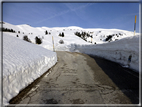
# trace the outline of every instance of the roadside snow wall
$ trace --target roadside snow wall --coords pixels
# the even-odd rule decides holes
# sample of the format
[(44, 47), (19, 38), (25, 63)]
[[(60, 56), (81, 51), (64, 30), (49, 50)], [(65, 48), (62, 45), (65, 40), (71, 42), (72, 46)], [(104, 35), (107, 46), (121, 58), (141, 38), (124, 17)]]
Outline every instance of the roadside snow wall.
[(70, 51), (75, 52), (85, 53), (86, 54), (98, 56), (115, 62), (119, 63), (123, 65), (127, 65), (128, 63), (128, 58), (131, 54), (132, 56), (130, 66), (130, 68), (136, 70), (134, 71), (139, 72), (139, 35), (136, 36), (128, 37), (117, 41), (103, 44), (95, 45), (78, 45), (74, 44), (70, 45)]
[(8, 103), (9, 105), (9, 100), (18, 94), (20, 90), (21, 90), (27, 86), (32, 82), (39, 77), (55, 64), (57, 62), (57, 58), (56, 53), (48, 50), (40, 46), (18, 39), (7, 34), (4, 34), (3, 37), (3, 103), (7, 105)]

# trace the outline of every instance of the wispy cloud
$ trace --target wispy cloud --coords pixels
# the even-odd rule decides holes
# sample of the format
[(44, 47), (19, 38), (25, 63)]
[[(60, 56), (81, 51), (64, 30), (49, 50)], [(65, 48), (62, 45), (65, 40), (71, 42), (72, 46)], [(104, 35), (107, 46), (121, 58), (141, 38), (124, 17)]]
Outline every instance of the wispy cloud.
[(82, 5), (78, 7), (72, 8), (71, 8), (68, 6), (69, 9), (58, 13), (56, 13), (53, 15), (49, 17), (44, 19), (37, 22), (34, 23), (37, 24), (44, 22), (53, 18), (58, 17), (62, 15), (66, 14), (73, 11), (76, 12), (77, 10), (82, 9), (91, 5), (93, 5), (91, 3), (87, 3), (84, 5)]

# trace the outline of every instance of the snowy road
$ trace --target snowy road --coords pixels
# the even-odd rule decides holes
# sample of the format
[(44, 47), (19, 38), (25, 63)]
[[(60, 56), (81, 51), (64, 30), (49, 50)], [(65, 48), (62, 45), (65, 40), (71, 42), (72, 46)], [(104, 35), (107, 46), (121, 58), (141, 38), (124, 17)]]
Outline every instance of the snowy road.
[(115, 63), (95, 57), (94, 59), (87, 55), (78, 53), (64, 52), (57, 52), (58, 58), (58, 63), (51, 70), (50, 68), (51, 73), (49, 74), (44, 75), (38, 83), (27, 93), (23, 96), (19, 102), (13, 102), (11, 103), (24, 104), (125, 104), (138, 103), (139, 98), (138, 97), (139, 86), (138, 82), (139, 80), (137, 76), (139, 75), (135, 74), (130, 74), (128, 69), (123, 69), (122, 67)]

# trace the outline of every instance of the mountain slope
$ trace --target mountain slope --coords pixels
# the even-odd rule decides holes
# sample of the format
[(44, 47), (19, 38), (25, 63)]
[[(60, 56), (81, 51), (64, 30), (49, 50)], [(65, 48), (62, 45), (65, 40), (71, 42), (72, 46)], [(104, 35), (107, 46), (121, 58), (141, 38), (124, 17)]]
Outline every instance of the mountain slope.
[[(28, 38), (31, 42), (36, 44), (35, 37), (37, 37), (42, 40), (41, 44), (37, 44), (40, 46), (53, 51), (53, 45), (52, 36), (54, 40), (54, 46), (56, 51), (65, 51), (78, 52), (96, 55), (105, 58), (119, 63), (125, 65), (127, 65), (128, 61), (128, 57), (131, 55), (133, 56), (131, 65), (129, 68), (133, 69), (137, 71), (139, 70), (139, 38), (140, 34), (138, 33), (134, 34), (136, 35), (135, 37), (133, 32), (117, 29), (100, 29), (102, 28), (94, 29), (85, 29), (78, 27), (74, 26), (66, 27), (56, 27), (52, 28), (44, 27), (37, 27), (35, 28), (25, 24), (21, 25), (14, 25), (6, 23), (2, 25), (4, 26), (2, 27), (12, 29), (16, 31), (15, 33), (8, 32), (4, 32), (4, 36), (5, 34), (9, 34), (12, 36), (17, 37), (17, 34), (19, 39), (23, 39), (23, 36), (27, 35)], [(64, 37), (61, 36), (62, 33), (64, 33)]]
[[(4, 22), (3, 27), (4, 28), (12, 29), (15, 30), (15, 33), (11, 33), (11, 35), (17, 37), (17, 36), (21, 39), (23, 39), (23, 36), (27, 35), (28, 37), (32, 42), (32, 43), (36, 43), (35, 40), (35, 38), (36, 36), (42, 40), (42, 42), (40, 45), (50, 50), (52, 50), (52, 35), (54, 39), (54, 41), (55, 48), (57, 48), (59, 49), (60, 46), (72, 44), (76, 43), (77, 44), (99, 44), (111, 42), (124, 38), (128, 37), (133, 36), (133, 32), (123, 30), (115, 29), (85, 29), (78, 27), (74, 26), (66, 27), (56, 27), (52, 28), (44, 27), (31, 27), (31, 26), (26, 24), (20, 25), (14, 25)], [(64, 33), (65, 36), (64, 37), (60, 37), (59, 35), (60, 33)], [(59, 41), (62, 40), (64, 41), (64, 44), (60, 44)], [(79, 33), (81, 35), (75, 35), (75, 33)], [(48, 33), (49, 34), (45, 34), (46, 30)], [(6, 32), (4, 33), (8, 33), (10, 32)]]

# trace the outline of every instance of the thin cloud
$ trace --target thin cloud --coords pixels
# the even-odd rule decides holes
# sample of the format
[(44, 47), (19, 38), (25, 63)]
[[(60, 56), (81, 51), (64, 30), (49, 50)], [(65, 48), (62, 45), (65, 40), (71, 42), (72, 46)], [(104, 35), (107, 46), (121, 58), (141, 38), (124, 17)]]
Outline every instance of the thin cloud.
[(78, 11), (76, 10), (82, 9), (93, 4), (90, 3), (88, 3), (79, 7), (75, 8), (71, 9), (73, 8), (69, 8), (69, 10), (66, 10), (59, 13), (53, 15), (47, 18), (37, 22), (34, 24), (40, 24), (38, 23), (44, 22), (53, 18), (66, 14), (73, 11)]

